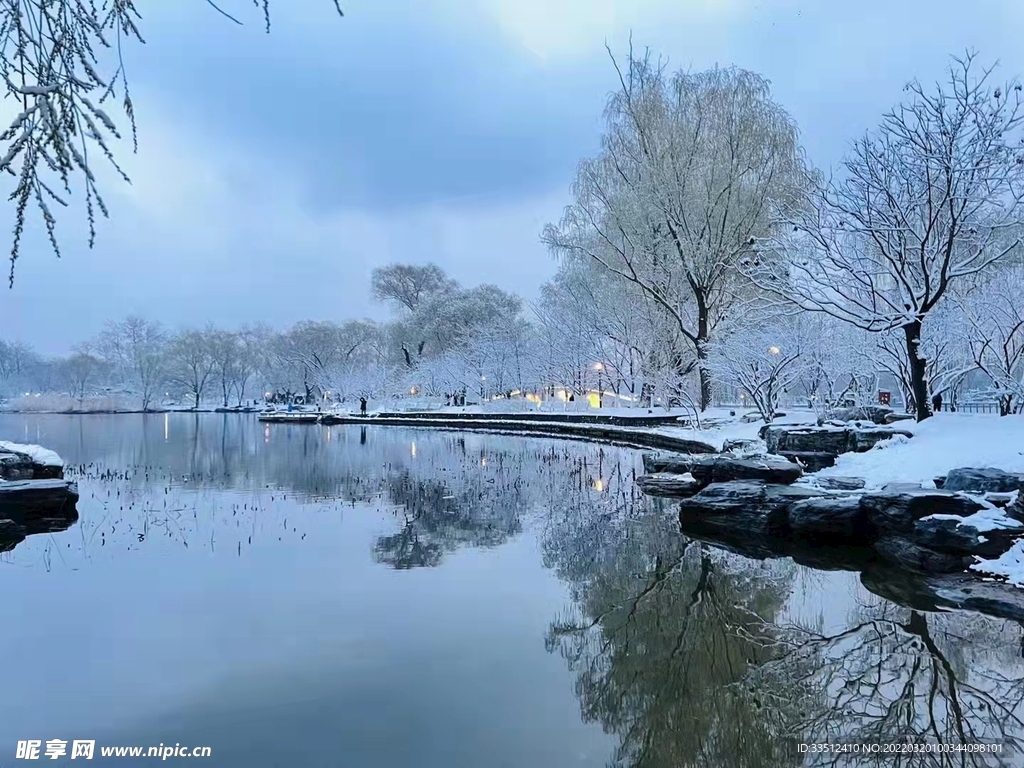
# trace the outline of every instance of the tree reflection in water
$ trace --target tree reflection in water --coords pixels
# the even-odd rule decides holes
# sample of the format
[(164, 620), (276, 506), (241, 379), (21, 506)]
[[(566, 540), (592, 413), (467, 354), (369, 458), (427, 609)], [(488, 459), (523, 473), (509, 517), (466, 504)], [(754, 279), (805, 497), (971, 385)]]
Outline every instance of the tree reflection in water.
[[(585, 720), (597, 722), (620, 738), (614, 766), (797, 765), (800, 761), (794, 741), (781, 738), (781, 725), (742, 682), (748, 666), (766, 662), (773, 650), (769, 621), (778, 613), (786, 599), (792, 568), (777, 563), (767, 567), (737, 567), (737, 558), (679, 536), (668, 515), (656, 511), (634, 519), (631, 534), (610, 545), (616, 550), (600, 558), (600, 567), (574, 586), (575, 610), (552, 623), (547, 640), (548, 649), (559, 651), (577, 675), (576, 690)], [(549, 541), (550, 558), (558, 560), (560, 542)]]
[(792, 733), (809, 742), (858, 743), (926, 742), (939, 745), (994, 744), (1003, 746), (1002, 753), (941, 752), (929, 754), (845, 755), (842, 763), (826, 755), (813, 756), (807, 764), (939, 766), (1019, 765), (1022, 760), (1024, 669), (1020, 656), (1021, 628), (1009, 622), (966, 612), (928, 614), (879, 601), (861, 606), (845, 629), (825, 635), (799, 626), (777, 627), (777, 657), (751, 672), (751, 690), (759, 692)]
[[(861, 589), (838, 626), (823, 630), (824, 620), (801, 617), (794, 594), (795, 577), (808, 572), (788, 560), (753, 561), (681, 536), (673, 506), (637, 497), (625, 487), (610, 488), (602, 507), (581, 496), (565, 496), (545, 534), (545, 559), (571, 586), (573, 607), (551, 624), (546, 646), (560, 653), (574, 672), (583, 716), (621, 740), (612, 765), (648, 768), (687, 766), (958, 766), (1021, 765), (1022, 759), (1024, 680), (1021, 628), (1013, 623), (967, 612), (923, 613), (877, 598)], [(889, 743), (900, 741), (942, 744), (1000, 744), (1002, 752), (949, 752), (886, 754), (800, 752), (799, 743)], [(833, 574), (817, 574), (814, 599), (823, 606), (833, 599), (829, 589)]]

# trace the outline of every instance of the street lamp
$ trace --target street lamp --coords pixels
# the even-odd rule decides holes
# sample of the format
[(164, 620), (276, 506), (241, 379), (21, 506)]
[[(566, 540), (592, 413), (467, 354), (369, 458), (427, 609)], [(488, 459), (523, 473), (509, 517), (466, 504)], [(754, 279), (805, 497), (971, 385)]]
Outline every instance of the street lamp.
[(596, 362), (594, 367), (598, 375), (598, 408), (603, 408), (602, 376), (602, 372), (604, 371), (604, 366), (602, 362)]
[(769, 351), (771, 355), (776, 355), (780, 354), (780, 348), (777, 346), (772, 345), (774, 346), (769, 347)]

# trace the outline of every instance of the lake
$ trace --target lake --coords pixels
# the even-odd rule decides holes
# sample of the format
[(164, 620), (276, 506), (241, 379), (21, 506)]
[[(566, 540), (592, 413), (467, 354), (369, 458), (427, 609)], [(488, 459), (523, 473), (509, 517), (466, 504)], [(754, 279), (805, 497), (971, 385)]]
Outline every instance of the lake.
[[(0, 415), (0, 439), (43, 444), (61, 454), (81, 493), (79, 522), (64, 532), (32, 536), (0, 558), (0, 665), (0, 765), (14, 765), (17, 740), (95, 740), (99, 746), (210, 746), (201, 766), (562, 768), (566, 766), (1019, 765), (1013, 746), (1024, 740), (1024, 636), (1020, 625), (976, 614), (916, 612), (867, 592), (856, 573), (812, 570), (786, 560), (755, 561), (681, 536), (673, 503), (642, 496), (633, 483), (642, 470), (639, 452), (586, 443), (370, 426), (263, 425), (250, 416), (207, 414), (110, 416)], [(828, 742), (865, 745), (899, 740), (1001, 745), (1002, 752), (860, 753), (824, 754), (800, 745)], [(118, 766), (154, 760), (107, 759)]]

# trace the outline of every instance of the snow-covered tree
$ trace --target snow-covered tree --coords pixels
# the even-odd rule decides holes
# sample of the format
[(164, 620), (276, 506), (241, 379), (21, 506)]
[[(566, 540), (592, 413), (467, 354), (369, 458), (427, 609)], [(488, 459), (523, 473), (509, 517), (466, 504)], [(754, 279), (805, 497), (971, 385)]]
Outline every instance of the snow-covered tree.
[(169, 348), (169, 363), (168, 367), (169, 379), (191, 396), (194, 402), (194, 407), (198, 409), (207, 386), (214, 377), (217, 364), (216, 342), (217, 332), (211, 328), (203, 330), (189, 330), (183, 331), (174, 337)]
[(803, 358), (793, 390), (822, 419), (833, 408), (851, 400), (858, 405), (871, 404), (877, 396), (879, 375), (884, 369), (872, 353), (876, 340), (867, 332), (820, 313), (803, 313), (795, 319), (801, 326)]
[(118, 380), (134, 389), (140, 398), (143, 411), (148, 409), (155, 393), (159, 391), (166, 378), (168, 337), (161, 324), (133, 315), (119, 321), (107, 322), (97, 341), (97, 348), (105, 360), (111, 365)]
[[(115, 0), (100, 3), (89, 0), (12, 0), (0, 4), (0, 66), (6, 99), (22, 108), (0, 137), (0, 170), (13, 178), (8, 192), (15, 207), (14, 237), (10, 258), (9, 284), (13, 286), (15, 264), (21, 253), (21, 244), (30, 206), (37, 207), (54, 251), (59, 255), (54, 207), (68, 205), (75, 178), (82, 186), (87, 214), (90, 247), (94, 244), (96, 216), (109, 213), (98, 189), (96, 171), (91, 158), (103, 156), (124, 179), (128, 179), (115, 160), (113, 143), (122, 133), (104, 107), (118, 99), (135, 144), (135, 108), (129, 92), (122, 51), (131, 44), (144, 42), (140, 30), (141, 16), (135, 0)], [(262, 8), (267, 32), (270, 28), (269, 0), (255, 0), (255, 6)], [(219, 3), (207, 0), (208, 5), (237, 22)], [(337, 11), (341, 14), (340, 0), (332, 0)]]
[(545, 227), (543, 238), (557, 256), (583, 255), (637, 286), (670, 315), (689, 350), (673, 350), (670, 355), (680, 374), (695, 356), (700, 378), (701, 408), (711, 405), (712, 383), (707, 363), (708, 346), (719, 323), (751, 292), (735, 267), (756, 240), (772, 234), (771, 206), (792, 202), (806, 175), (796, 127), (789, 115), (771, 99), (768, 81), (753, 73), (735, 68), (668, 74), (664, 66), (631, 54), (624, 72), (620, 71), (620, 90), (613, 95), (606, 110), (607, 125), (600, 154), (581, 163), (573, 189), (574, 199), (559, 224)]
[[(992, 84), (991, 70), (978, 71), (974, 54), (952, 60), (947, 83), (930, 92), (915, 80), (907, 86), (908, 99), (884, 117), (878, 129), (858, 141), (844, 162), (840, 178), (816, 183), (813, 193), (788, 213), (787, 236), (765, 242), (765, 259), (747, 262), (760, 285), (788, 297), (803, 309), (827, 313), (865, 330), (885, 334), (896, 330), (902, 335), (912, 397), (919, 421), (930, 414), (927, 354), (921, 343), (929, 317), (957, 288), (1008, 256), (1016, 248), (1024, 217), (1024, 149), (1021, 145), (1022, 109), (1021, 86), (1015, 79), (999, 86)], [(782, 273), (776, 268), (781, 254), (788, 268)]]
[(375, 300), (388, 303), (393, 306), (411, 313), (416, 311), (423, 303), (439, 296), (457, 290), (458, 286), (437, 264), (416, 265), (397, 263), (374, 269), (371, 276), (371, 295)]
[(38, 357), (29, 345), (18, 342), (13, 342), (0, 339), (0, 396), (8, 395), (17, 389), (23, 388), (26, 380), (30, 375), (33, 367), (38, 361)]
[(60, 361), (57, 367), (57, 374), (63, 384), (64, 389), (70, 397), (77, 399), (80, 407), (91, 388), (96, 385), (97, 381), (104, 371), (104, 361), (90, 352), (88, 346), (82, 346), (69, 357)]
[(750, 318), (751, 322), (737, 324), (711, 345), (709, 362), (712, 372), (723, 381), (732, 384), (742, 390), (766, 423), (771, 423), (777, 410), (781, 396), (798, 383), (808, 362), (806, 351), (809, 329), (801, 322), (801, 318), (789, 316), (763, 317)]
[(1001, 416), (1019, 412), (1024, 404), (1024, 266), (1013, 266), (997, 271), (982, 282), (962, 303), (965, 330), (970, 348), (972, 362), (989, 377), (993, 394), (998, 398)]

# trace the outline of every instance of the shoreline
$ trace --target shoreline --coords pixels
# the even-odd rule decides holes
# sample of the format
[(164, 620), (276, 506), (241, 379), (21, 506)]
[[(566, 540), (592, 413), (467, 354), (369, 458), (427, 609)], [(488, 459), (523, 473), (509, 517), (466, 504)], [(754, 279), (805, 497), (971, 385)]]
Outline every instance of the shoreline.
[(116, 409), (88, 410), (34, 410), (0, 409), (0, 415), (17, 415), (24, 416), (47, 415), (141, 415), (177, 413), (191, 414), (195, 413), (244, 414), (258, 414), (263, 413), (262, 409), (251, 407), (240, 407), (242, 408), (217, 406), (218, 407), (184, 408)]

